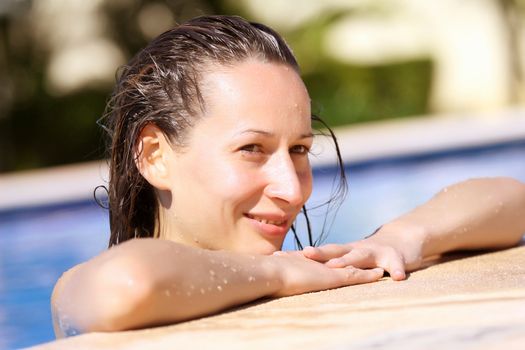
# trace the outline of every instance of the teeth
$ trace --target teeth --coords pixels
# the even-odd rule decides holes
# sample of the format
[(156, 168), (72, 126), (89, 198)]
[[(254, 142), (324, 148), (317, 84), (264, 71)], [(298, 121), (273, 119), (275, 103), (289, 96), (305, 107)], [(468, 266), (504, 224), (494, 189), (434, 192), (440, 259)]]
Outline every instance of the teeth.
[(285, 222), (283, 221), (273, 221), (265, 219), (263, 219), (250, 215), (249, 216), (249, 217), (262, 223), (265, 224), (277, 225), (278, 226), (283, 224)]

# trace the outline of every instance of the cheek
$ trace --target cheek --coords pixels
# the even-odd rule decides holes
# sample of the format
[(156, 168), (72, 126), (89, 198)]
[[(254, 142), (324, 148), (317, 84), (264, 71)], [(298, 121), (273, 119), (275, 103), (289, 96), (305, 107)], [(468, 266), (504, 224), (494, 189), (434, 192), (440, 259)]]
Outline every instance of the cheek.
[(240, 202), (244, 202), (251, 197), (256, 197), (255, 195), (260, 189), (260, 178), (256, 171), (251, 171), (244, 167), (240, 167), (228, 162), (217, 160), (213, 167), (208, 167), (207, 176), (203, 177), (203, 181), (207, 181), (209, 184), (207, 191), (216, 198), (226, 204), (235, 204)]

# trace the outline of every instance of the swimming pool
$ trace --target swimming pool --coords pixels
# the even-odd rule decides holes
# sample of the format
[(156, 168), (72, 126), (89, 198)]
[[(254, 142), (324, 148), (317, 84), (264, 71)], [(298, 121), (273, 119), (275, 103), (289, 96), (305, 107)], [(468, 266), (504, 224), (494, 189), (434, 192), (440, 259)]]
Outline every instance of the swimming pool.
[[(106, 211), (90, 201), (79, 201), (45, 206), (0, 211), (0, 349), (21, 348), (54, 339), (49, 308), (49, 300), (53, 285), (63, 271), (105, 249), (108, 238), (108, 216)], [(358, 239), (368, 234), (381, 224), (397, 216), (430, 198), (435, 192), (449, 184), (472, 177), (493, 176), (509, 176), (525, 181), (525, 139), (479, 146), (435, 152), (353, 161), (346, 166), (349, 184), (349, 195), (342, 205), (326, 242), (343, 242)], [(326, 199), (332, 183), (334, 167), (322, 166), (314, 170), (314, 191), (311, 202), (316, 203)], [(318, 229), (323, 222), (319, 213), (312, 213), (313, 226)], [(293, 239), (285, 240), (285, 249), (294, 248)]]

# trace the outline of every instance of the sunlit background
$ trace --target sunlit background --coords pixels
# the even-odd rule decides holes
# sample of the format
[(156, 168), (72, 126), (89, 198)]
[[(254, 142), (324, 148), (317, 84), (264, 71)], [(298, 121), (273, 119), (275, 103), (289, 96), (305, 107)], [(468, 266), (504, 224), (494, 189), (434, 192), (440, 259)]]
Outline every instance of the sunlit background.
[[(97, 241), (92, 249), (77, 245), (69, 250), (56, 271), (39, 270), (37, 281), (23, 279), (24, 271), (7, 272), (7, 266), (24, 264), (24, 255), (32, 255), (35, 240), (42, 246), (55, 245), (39, 232), (50, 218), (49, 211), (41, 206), (26, 213), (24, 208), (9, 208), (5, 202), (18, 203), (17, 198), (28, 188), (17, 187), (17, 179), (26, 185), (33, 173), (47, 176), (44, 187), (67, 182), (53, 166), (85, 163), (92, 169), (92, 161), (105, 158), (102, 133), (96, 122), (101, 116), (114, 83), (116, 70), (151, 39), (178, 23), (202, 14), (234, 14), (269, 25), (283, 35), (296, 54), (316, 112), (332, 126), (354, 125), (348, 130), (354, 140), (368, 137), (362, 126), (383, 125), (380, 121), (404, 118), (421, 131), (434, 127), (437, 119), (458, 120), (467, 115), (474, 118), (496, 120), (507, 117), (509, 110), (518, 111), (520, 128), (524, 128), (525, 78), (525, 0), (162, 0), (0, 0), (0, 174), (0, 246), (0, 349), (32, 345), (53, 339), (47, 306), (52, 285), (63, 270), (105, 248), (99, 239), (89, 235), (89, 230), (107, 232), (107, 219), (103, 224), (91, 219), (92, 210), (83, 223), (66, 206), (54, 206), (53, 217), (64, 216), (60, 224), (48, 224), (65, 247), (72, 238), (66, 229), (81, 232), (84, 242)], [(379, 198), (394, 185), (373, 176), (366, 175), (369, 192), (355, 195), (357, 201), (365, 201), (372, 195)], [(455, 177), (447, 178), (462, 160), (439, 165), (442, 176), (437, 178), (433, 169), (426, 178), (433, 178), (437, 186)], [(513, 154), (509, 174), (523, 174), (519, 151), (507, 150)], [(381, 149), (400, 147), (405, 136), (384, 134), (384, 142), (397, 140)], [(41, 215), (23, 233), (18, 235), (18, 225), (32, 215)], [(10, 288), (10, 284), (33, 284), (38, 292)], [(482, 168), (491, 151), (476, 158), (477, 170)], [(452, 132), (434, 135), (437, 141), (457, 136)], [(419, 190), (416, 185), (407, 193), (398, 193), (403, 200)], [(402, 204), (399, 200), (390, 206), (414, 206), (415, 199)], [(30, 188), (35, 199), (45, 188)], [(363, 220), (363, 227), (367, 230), (377, 223)], [(498, 160), (493, 163), (493, 174), (499, 174)], [(46, 307), (40, 319), (34, 310)], [(406, 181), (417, 174), (417, 169), (407, 174)], [(21, 323), (16, 315), (25, 322), (33, 317), (35, 323)], [(374, 152), (369, 149), (357, 149), (356, 153)], [(42, 259), (53, 260), (54, 252)], [(351, 217), (354, 224), (362, 218)], [(472, 133), (477, 130), (473, 122)]]
[(269, 25), (283, 34), (296, 53), (317, 111), (333, 125), (438, 113), (497, 110), (524, 101), (524, 1), (498, 0), (293, 0), (289, 1), (275, 0), (187, 0), (142, 1), (138, 0), (1, 0), (0, 8), (0, 173), (103, 158), (101, 133), (94, 121), (100, 117), (113, 84), (116, 69), (152, 38), (177, 23), (201, 14), (238, 14)]

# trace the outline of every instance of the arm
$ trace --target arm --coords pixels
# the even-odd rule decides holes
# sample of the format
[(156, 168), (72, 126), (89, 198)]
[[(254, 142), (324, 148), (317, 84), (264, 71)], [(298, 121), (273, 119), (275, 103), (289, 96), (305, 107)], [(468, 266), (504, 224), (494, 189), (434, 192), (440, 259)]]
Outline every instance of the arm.
[(226, 308), (267, 296), (284, 296), (354, 284), (374, 281), (382, 277), (383, 269), (365, 271), (353, 268), (332, 268), (303, 257), (258, 256), (222, 251), (211, 251), (185, 246), (170, 241), (155, 239), (136, 239), (121, 244), (108, 250), (97, 257), (65, 273), (56, 285), (52, 298), (53, 317), (57, 336), (71, 335), (78, 332), (99, 331), (116, 331), (172, 323), (211, 314)]
[(525, 184), (510, 178), (486, 178), (465, 181), (444, 189), (423, 205), (383, 226), (372, 236), (359, 242), (342, 245), (329, 245), (319, 248), (308, 248), (303, 251), (304, 256), (326, 263), (329, 267), (340, 267), (350, 265), (362, 268), (377, 266), (385, 268), (395, 280), (405, 279), (405, 270), (416, 270), (426, 258), (455, 250), (467, 250), (511, 247), (519, 242), (525, 232)]

